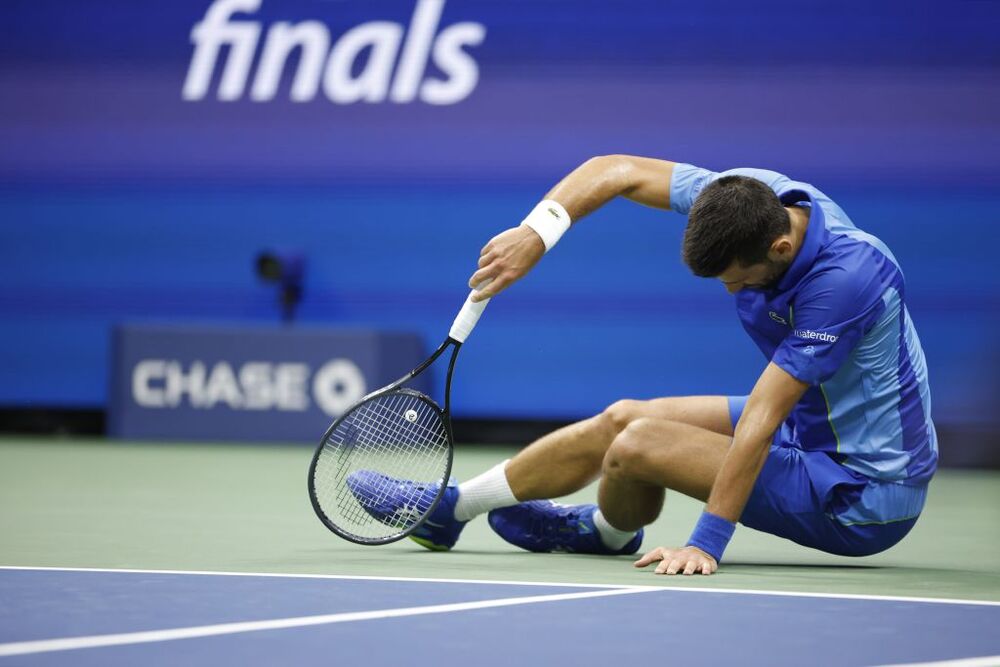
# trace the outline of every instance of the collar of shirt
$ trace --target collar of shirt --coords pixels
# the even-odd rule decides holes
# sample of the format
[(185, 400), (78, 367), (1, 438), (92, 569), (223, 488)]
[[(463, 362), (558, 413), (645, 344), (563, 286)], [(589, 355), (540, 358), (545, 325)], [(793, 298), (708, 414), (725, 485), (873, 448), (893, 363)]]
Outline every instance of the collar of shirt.
[(779, 281), (776, 287), (776, 291), (783, 292), (795, 286), (806, 274), (813, 264), (821, 246), (826, 225), (823, 210), (812, 198), (808, 192), (801, 190), (791, 190), (780, 195), (780, 199), (783, 205), (790, 206), (800, 202), (808, 202), (810, 209), (809, 220), (801, 247), (791, 265)]

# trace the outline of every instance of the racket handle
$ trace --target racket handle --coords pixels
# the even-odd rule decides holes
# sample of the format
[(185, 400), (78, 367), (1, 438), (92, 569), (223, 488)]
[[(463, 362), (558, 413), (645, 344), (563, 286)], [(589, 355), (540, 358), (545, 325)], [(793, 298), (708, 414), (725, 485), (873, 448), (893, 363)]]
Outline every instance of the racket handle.
[(490, 299), (477, 302), (472, 302), (472, 294), (476, 293), (479, 289), (483, 289), (488, 283), (488, 281), (478, 285), (477, 290), (473, 290), (466, 300), (454, 321), (449, 333), (449, 337), (462, 344), (470, 334), (478, 321)]

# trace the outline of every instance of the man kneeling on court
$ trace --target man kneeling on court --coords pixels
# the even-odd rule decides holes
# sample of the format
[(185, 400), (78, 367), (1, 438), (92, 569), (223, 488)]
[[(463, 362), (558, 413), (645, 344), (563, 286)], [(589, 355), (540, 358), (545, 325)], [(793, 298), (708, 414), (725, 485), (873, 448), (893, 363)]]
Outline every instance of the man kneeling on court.
[[(843, 210), (816, 188), (771, 171), (746, 168), (717, 173), (686, 164), (624, 155), (590, 159), (561, 181), (519, 226), (502, 232), (483, 247), (470, 287), (489, 281), (476, 298), (491, 298), (528, 272), (572, 224), (617, 196), (689, 215), (682, 258), (696, 276), (717, 278), (735, 299), (739, 320), (769, 361), (749, 396), (700, 396), (618, 401), (600, 414), (548, 434), (507, 461), (460, 485), (451, 480), (437, 509), (411, 537), (426, 548), (446, 551), (454, 546), (466, 522), (488, 511), (490, 525), (504, 540), (530, 551), (633, 555), (640, 547), (644, 526), (658, 518), (668, 488), (708, 503), (685, 547), (652, 549), (635, 563), (640, 567), (659, 561), (657, 573), (714, 573), (738, 522), (829, 553), (853, 556), (871, 555), (893, 546), (911, 530), (924, 505), (928, 483), (936, 468), (937, 448), (924, 355), (904, 301), (904, 278), (896, 260), (882, 241), (856, 228)], [(578, 491), (599, 476), (598, 505), (565, 506), (546, 500)]]

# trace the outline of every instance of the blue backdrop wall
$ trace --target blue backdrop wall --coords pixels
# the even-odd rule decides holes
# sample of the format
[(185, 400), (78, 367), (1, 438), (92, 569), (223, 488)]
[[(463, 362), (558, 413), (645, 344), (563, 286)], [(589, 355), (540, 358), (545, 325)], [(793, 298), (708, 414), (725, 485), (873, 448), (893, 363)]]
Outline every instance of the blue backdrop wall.
[[(901, 260), (908, 279), (908, 299), (929, 359), (936, 420), (960, 424), (1000, 424), (1000, 273), (995, 260), (1000, 206), (1000, 7), (990, 2), (699, 3), (562, 1), (179, 0), (171, 3), (7, 1), (0, 13), (0, 406), (106, 406), (110, 328), (121, 321), (276, 322), (275, 294), (252, 273), (252, 259), (261, 248), (301, 248), (309, 260), (302, 323), (419, 331), (430, 346), (442, 337), (462, 300), (482, 243), (523, 216), (556, 180), (591, 155), (616, 152), (655, 156), (717, 168), (760, 165), (814, 183), (840, 203), (860, 226), (884, 239)], [(691, 277), (678, 260), (683, 217), (617, 201), (577, 226), (531, 275), (492, 303), (461, 358), (455, 412), (460, 416), (573, 418), (624, 396), (747, 392), (765, 362), (735, 321), (731, 299), (717, 283)]]

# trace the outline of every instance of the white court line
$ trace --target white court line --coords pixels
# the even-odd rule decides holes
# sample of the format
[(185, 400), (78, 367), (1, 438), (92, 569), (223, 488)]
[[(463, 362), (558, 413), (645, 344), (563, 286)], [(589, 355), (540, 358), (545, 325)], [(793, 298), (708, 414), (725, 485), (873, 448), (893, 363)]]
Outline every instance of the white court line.
[[(20, 566), (0, 566), (0, 570), (77, 572), (185, 575), (212, 576), (258, 577), (310, 579), (354, 580), (442, 583), (559, 587), (607, 589), (636, 588), (638, 587), (622, 584), (593, 584), (523, 581), (446, 578), (397, 577), (385, 576), (317, 574), (287, 573), (253, 573), (249, 572), (141, 569), (49, 567)], [(653, 586), (649, 588), (661, 588)]]
[[(1, 570), (118, 573), (218, 576), (292, 578), (443, 583), (582, 588), (604, 589), (641, 588), (665, 591), (744, 595), (881, 601), (938, 604), (988, 606), (1000, 607), (1000, 601), (965, 599), (837, 593), (784, 591), (778, 590), (716, 588), (689, 586), (669, 586), (665, 585), (637, 586), (625, 584), (582, 584), (578, 583), (440, 578), (387, 577), (379, 576), (229, 572), (205, 571), (127, 569), (12, 566), (0, 566)], [(655, 575), (659, 580), (666, 578)]]
[(1000, 666), (1000, 655), (988, 656), (928, 662), (912, 663), (895, 663), (879, 666), (882, 667), (995, 667)]
[(479, 609), (531, 604), (642, 593), (660, 589), (644, 587), (634, 587), (572, 593), (508, 598), (425, 606), (297, 617), (259, 621), (229, 623), (159, 630), (17, 642), (0, 644), (0, 657), (69, 650), (166, 641), (232, 634), (381, 619), (465, 611)]

